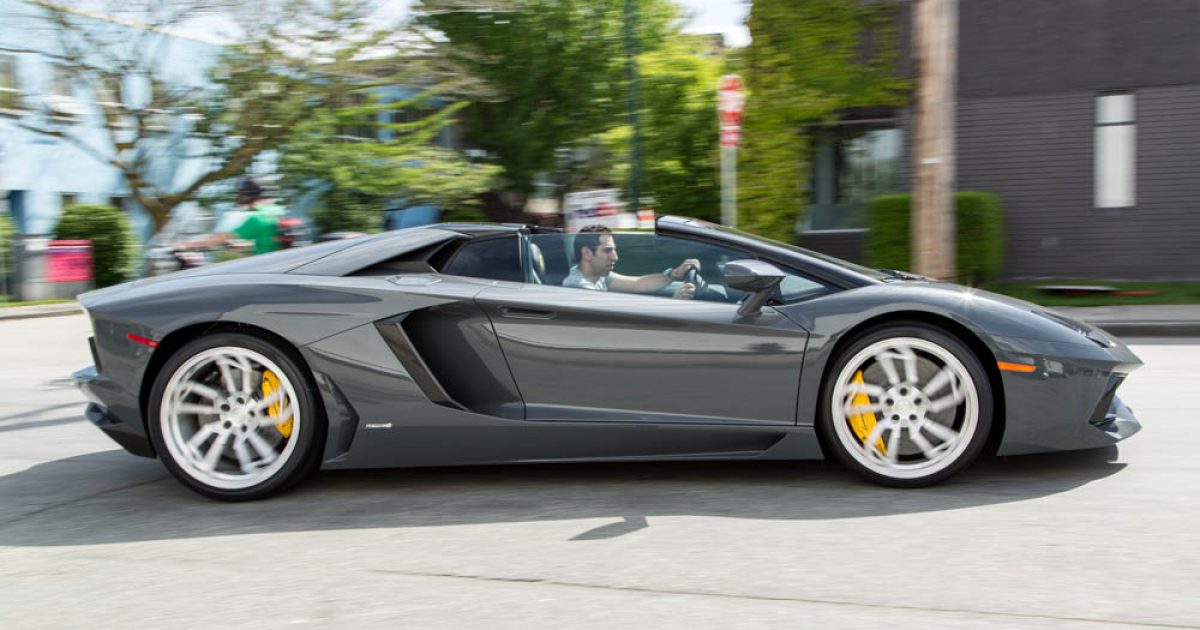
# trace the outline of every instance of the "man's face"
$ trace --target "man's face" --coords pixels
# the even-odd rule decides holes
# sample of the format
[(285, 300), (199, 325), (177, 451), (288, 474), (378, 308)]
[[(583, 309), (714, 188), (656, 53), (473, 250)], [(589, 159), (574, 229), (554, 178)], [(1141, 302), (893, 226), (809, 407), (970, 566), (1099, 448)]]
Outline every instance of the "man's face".
[(600, 235), (599, 244), (592, 253), (590, 263), (592, 272), (599, 275), (606, 275), (613, 270), (618, 259), (617, 251), (612, 236), (607, 234)]

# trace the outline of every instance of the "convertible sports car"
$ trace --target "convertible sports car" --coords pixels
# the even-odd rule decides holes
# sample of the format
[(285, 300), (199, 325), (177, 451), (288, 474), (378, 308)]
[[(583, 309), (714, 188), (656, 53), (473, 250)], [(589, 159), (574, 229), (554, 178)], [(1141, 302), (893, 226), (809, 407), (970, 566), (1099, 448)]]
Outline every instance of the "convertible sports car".
[[(94, 365), (75, 374), (90, 401), (86, 416), (130, 453), (160, 459), (185, 486), (219, 500), (250, 500), (283, 490), (316, 469), (614, 460), (725, 459), (796, 460), (833, 455), (870, 480), (896, 486), (930, 485), (955, 474), (986, 449), (1005, 455), (1108, 446), (1135, 433), (1141, 426), (1114, 393), (1140, 361), (1126, 346), (1103, 332), (1024, 302), (893, 271), (876, 271), (701, 221), (660, 216), (653, 232), (618, 232), (606, 247), (574, 248), (577, 234), (517, 225), (435, 225), (310, 246), (148, 279), (85, 294), (80, 299), (92, 319)], [(581, 251), (590, 254), (603, 248), (623, 277), (652, 276), (648, 294), (563, 287)], [(683, 280), (695, 286), (694, 299), (671, 299)]]

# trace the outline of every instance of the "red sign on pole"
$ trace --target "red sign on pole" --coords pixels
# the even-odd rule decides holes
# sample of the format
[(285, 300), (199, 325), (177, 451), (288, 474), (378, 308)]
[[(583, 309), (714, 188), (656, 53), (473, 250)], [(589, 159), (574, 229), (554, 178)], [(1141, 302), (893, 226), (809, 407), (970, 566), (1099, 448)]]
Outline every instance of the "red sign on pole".
[(722, 147), (736, 147), (740, 142), (740, 132), (742, 116), (746, 98), (743, 84), (740, 75), (726, 75), (720, 78), (718, 90), (718, 110), (721, 129), (720, 139)]

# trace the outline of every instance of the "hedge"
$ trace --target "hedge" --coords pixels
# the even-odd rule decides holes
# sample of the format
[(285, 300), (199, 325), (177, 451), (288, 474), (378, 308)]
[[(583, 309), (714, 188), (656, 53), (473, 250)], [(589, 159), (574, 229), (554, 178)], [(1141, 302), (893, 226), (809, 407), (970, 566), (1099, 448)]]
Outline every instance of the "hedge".
[[(1001, 210), (998, 198), (990, 193), (976, 192), (957, 192), (955, 196), (957, 244), (957, 278), (960, 283), (976, 286), (998, 279), (1003, 268), (1003, 239)], [(873, 267), (906, 270), (911, 269), (911, 194), (878, 196), (870, 201), (866, 252), (868, 264)]]
[(90, 240), (92, 244), (93, 268), (96, 286), (101, 288), (122, 282), (129, 278), (135, 267), (138, 250), (138, 241), (127, 216), (122, 210), (108, 205), (79, 204), (64, 208), (54, 232), (56, 239), (72, 240), (79, 239)]
[(12, 258), (12, 241), (15, 230), (11, 220), (6, 212), (0, 212), (0, 273), (11, 273), (14, 262)]

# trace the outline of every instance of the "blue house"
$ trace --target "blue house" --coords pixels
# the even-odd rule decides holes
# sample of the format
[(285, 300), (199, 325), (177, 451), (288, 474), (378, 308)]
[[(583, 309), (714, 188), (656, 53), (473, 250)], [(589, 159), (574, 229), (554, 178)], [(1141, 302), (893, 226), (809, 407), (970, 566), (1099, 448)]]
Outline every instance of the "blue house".
[[(72, 61), (60, 45), (55, 28), (47, 21), (43, 9), (21, 0), (0, 0), (0, 210), (6, 206), (19, 233), (44, 234), (51, 232), (63, 207), (76, 203), (109, 203), (126, 210), (142, 233), (149, 236), (152, 226), (149, 216), (130, 198), (129, 190), (117, 169), (103, 162), (113, 156), (113, 147), (103, 123), (100, 103), (116, 98), (133, 107), (148, 101), (149, 80), (131, 75), (99, 92), (91, 86), (71, 82), (66, 68)], [(202, 86), (221, 49), (220, 45), (145, 29), (104, 17), (72, 14), (72, 18), (94, 35), (115, 42), (130, 41), (135, 37), (151, 38), (154, 45), (140, 47), (154, 50), (155, 76), (173, 85)], [(149, 149), (154, 152), (149, 178), (159, 187), (175, 191), (197, 176), (204, 164), (198, 159), (185, 157), (196, 148), (180, 138), (181, 128), (168, 112), (155, 112), (151, 123), (162, 127), (161, 139)], [(112, 62), (112, 58), (81, 59), (84, 65), (102, 67)], [(31, 127), (42, 128), (69, 138), (33, 131)]]

